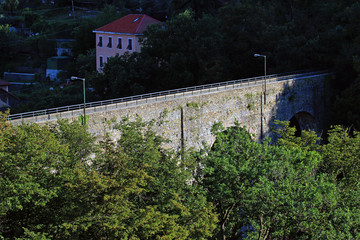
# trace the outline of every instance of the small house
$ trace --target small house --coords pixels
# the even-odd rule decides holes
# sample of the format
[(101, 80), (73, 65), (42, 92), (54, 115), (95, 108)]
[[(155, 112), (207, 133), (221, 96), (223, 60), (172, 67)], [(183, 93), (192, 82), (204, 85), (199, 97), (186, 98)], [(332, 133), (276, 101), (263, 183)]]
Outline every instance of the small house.
[(140, 52), (141, 48), (139, 43), (139, 39), (143, 34), (143, 33), (149, 25), (159, 23), (159, 21), (151, 17), (144, 14), (130, 14), (123, 17), (97, 29), (93, 31), (96, 35), (96, 67), (98, 71), (102, 69), (103, 66), (107, 61), (109, 57), (116, 56), (116, 54), (122, 55), (127, 52), (131, 53), (134, 52)]

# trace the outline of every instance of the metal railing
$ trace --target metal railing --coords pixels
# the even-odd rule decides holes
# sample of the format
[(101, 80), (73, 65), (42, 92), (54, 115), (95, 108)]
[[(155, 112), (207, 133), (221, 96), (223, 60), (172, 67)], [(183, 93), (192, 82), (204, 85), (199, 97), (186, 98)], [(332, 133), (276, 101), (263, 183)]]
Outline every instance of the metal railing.
[[(135, 101), (134, 105), (138, 105), (138, 100), (144, 100), (151, 99), (155, 98), (155, 101), (158, 101), (157, 97), (165, 97), (160, 100), (178, 97), (177, 94), (184, 93), (180, 96), (185, 96), (185, 94), (190, 93), (190, 95), (200, 91), (203, 93), (203, 90), (210, 90), (209, 92), (215, 91), (219, 91), (220, 88), (224, 90), (232, 88), (236, 88), (258, 84), (262, 84), (265, 76), (260, 76), (256, 77), (242, 79), (210, 84), (196, 86), (176, 89), (157, 92), (113, 99), (101, 101), (86, 103), (85, 108), (92, 108), (114, 104), (131, 102)], [(84, 104), (75, 104), (77, 105), (72, 105), (54, 108), (40, 110), (9, 115), (7, 120), (14, 120), (53, 114), (71, 111), (80, 110), (84, 108)], [(327, 71), (296, 71), (296, 72), (268, 75), (266, 78), (267, 83), (278, 81), (283, 81), (295, 78), (305, 78), (308, 76), (323, 74), (327, 74)], [(140, 102), (144, 104), (144, 101)], [(50, 121), (50, 115), (49, 118)]]

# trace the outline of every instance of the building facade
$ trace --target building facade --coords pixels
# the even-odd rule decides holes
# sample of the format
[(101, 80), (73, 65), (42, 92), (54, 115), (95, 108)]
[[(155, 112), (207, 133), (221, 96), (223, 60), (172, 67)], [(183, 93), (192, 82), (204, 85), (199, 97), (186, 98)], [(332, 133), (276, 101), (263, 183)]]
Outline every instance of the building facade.
[(143, 36), (143, 33), (149, 25), (159, 23), (159, 21), (144, 14), (130, 14), (97, 29), (93, 31), (96, 35), (96, 67), (99, 72), (110, 57), (116, 56), (116, 54), (121, 55), (125, 54), (127, 52), (131, 53), (134, 52), (140, 52), (141, 48), (139, 41), (140, 37)]
[(0, 79), (0, 111), (3, 111), (9, 108), (18, 104), (19, 100), (16, 96), (9, 92), (9, 89), (10, 83)]

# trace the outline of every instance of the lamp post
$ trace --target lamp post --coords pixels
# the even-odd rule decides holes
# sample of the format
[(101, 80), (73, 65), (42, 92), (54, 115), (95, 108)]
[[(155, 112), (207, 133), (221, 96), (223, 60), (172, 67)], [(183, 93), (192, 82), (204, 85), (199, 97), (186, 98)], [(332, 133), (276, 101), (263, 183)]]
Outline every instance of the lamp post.
[(266, 74), (267, 76), (266, 69), (266, 55), (256, 54), (254, 54), (254, 57), (263, 57), (264, 59), (264, 104), (266, 104)]
[[(264, 104), (266, 104), (266, 55), (256, 54), (254, 54), (254, 57), (263, 57), (264, 59), (264, 73), (263, 90)], [(263, 126), (264, 122), (263, 117), (263, 99), (261, 96), (261, 128), (260, 130), (261, 138), (262, 140), (264, 136), (264, 132)]]
[(78, 80), (83, 81), (83, 92), (84, 102), (83, 106), (84, 118), (84, 127), (86, 127), (86, 102), (85, 87), (85, 78), (81, 78), (73, 76), (69, 79), (71, 79), (71, 81), (75, 81)]

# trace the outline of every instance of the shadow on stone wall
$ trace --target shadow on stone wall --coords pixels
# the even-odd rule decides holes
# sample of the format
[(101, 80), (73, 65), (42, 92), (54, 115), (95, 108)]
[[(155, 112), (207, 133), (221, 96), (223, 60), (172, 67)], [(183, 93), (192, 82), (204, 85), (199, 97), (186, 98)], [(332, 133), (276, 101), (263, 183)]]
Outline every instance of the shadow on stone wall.
[(296, 127), (296, 135), (300, 136), (302, 130), (314, 130), (320, 137), (325, 130), (326, 106), (325, 90), (324, 83), (326, 80), (323, 76), (318, 78), (300, 79), (288, 82), (284, 82), (283, 90), (275, 95), (271, 100), (275, 102), (270, 112), (269, 119), (265, 119), (263, 123), (268, 125), (263, 127), (265, 131), (264, 135), (275, 140), (276, 136), (273, 132), (274, 128), (278, 128), (274, 122), (276, 120), (285, 121), (289, 121), (291, 126)]

